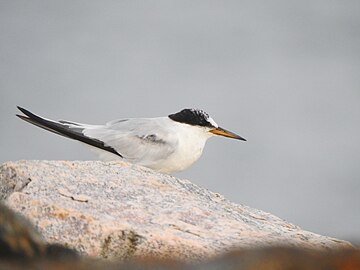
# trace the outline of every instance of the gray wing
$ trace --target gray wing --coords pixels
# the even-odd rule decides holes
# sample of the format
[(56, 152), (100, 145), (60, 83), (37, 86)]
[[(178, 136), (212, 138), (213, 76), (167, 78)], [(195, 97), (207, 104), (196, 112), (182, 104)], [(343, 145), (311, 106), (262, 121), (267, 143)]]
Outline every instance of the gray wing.
[(112, 121), (103, 126), (89, 126), (83, 130), (83, 134), (88, 137), (104, 142), (104, 144), (114, 149), (126, 159), (131, 162), (143, 165), (149, 165), (155, 161), (165, 159), (174, 152), (177, 142), (176, 136), (172, 136), (171, 132), (166, 127), (166, 119), (162, 118), (141, 118), (139, 119), (129, 119)]

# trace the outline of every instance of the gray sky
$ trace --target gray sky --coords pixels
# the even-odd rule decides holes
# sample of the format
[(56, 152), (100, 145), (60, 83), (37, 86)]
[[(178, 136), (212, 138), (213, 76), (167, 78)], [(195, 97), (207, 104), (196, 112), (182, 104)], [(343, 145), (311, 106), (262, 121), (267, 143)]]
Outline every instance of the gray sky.
[(101, 123), (118, 118), (164, 116), (184, 108), (196, 107), (206, 110), (220, 126), (235, 132), (246, 138), (248, 143), (220, 138), (210, 139), (201, 158), (193, 167), (177, 175), (216, 192), (224, 194), (228, 199), (273, 213), (310, 231), (345, 239), (360, 240), (360, 124), (360, 1), (352, 1), (99, 1), (0, 1), (0, 162), (23, 159), (54, 159), (79, 160), (97, 159), (94, 155), (80, 144), (26, 124), (15, 117), (16, 105), (20, 105), (48, 118), (70, 120), (87, 123)]

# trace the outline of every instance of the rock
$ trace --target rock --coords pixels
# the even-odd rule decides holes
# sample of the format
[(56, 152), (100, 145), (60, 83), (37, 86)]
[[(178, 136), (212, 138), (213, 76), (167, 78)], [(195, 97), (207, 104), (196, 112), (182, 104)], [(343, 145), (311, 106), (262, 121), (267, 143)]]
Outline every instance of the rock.
[(77, 258), (77, 253), (73, 250), (69, 249), (57, 244), (48, 245), (40, 234), (36, 230), (30, 222), (21, 215), (10, 209), (0, 202), (0, 259), (27, 260), (46, 257), (51, 258)]
[(41, 236), (27, 220), (22, 216), (0, 203), (0, 269), (27, 269), (31, 270), (40, 269), (55, 270), (60, 269), (75, 270), (100, 270), (104, 269), (113, 270), (136, 270), (140, 269), (155, 270), (161, 269), (166, 270), (191, 270), (214, 269), (233, 270), (237, 269), (242, 270), (258, 269), (265, 270), (271, 270), (275, 268), (278, 270), (316, 270), (339, 269), (356, 270), (360, 269), (360, 250), (356, 249), (314, 250), (283, 247), (269, 247), (265, 248), (236, 250), (218, 258), (210, 260), (201, 264), (186, 264), (173, 260), (162, 260), (156, 257), (139, 258), (136, 260), (123, 261), (115, 260), (103, 260), (86, 257), (80, 257), (72, 250), (64, 247), (58, 244), (47, 245), (44, 241)]
[(20, 212), (32, 221), (49, 243), (59, 243), (75, 249), (83, 254), (108, 258), (140, 258), (147, 256), (158, 258), (174, 258), (187, 261), (206, 259), (236, 248), (255, 248), (278, 245), (324, 250), (351, 247), (350, 243), (305, 231), (271, 214), (242, 205), (231, 203), (220, 195), (197, 186), (186, 180), (180, 180), (174, 177), (158, 173), (146, 168), (119, 161), (107, 163), (96, 161), (20, 161), (4, 163), (0, 168), (0, 197), (12, 208)]
[(16, 213), (4, 205), (5, 204), (0, 203), (0, 258), (33, 258), (38, 257), (45, 254), (46, 246), (45, 242), (42, 237), (29, 222), (22, 216)]

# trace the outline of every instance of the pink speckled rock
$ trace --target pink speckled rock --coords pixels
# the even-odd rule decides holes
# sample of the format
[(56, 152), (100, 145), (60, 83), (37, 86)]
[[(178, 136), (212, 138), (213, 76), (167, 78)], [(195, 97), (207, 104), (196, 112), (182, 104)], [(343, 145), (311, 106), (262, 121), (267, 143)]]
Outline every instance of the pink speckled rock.
[(220, 195), (197, 186), (186, 180), (181, 180), (168, 175), (160, 174), (149, 169), (123, 162), (73, 161), (20, 161), (4, 163), (0, 168), (0, 198), (5, 199), (7, 204), (27, 217), (34, 223), (47, 241), (60, 243), (77, 250), (84, 254), (109, 258), (127, 258), (149, 256), (187, 260), (201, 260), (223, 253), (236, 247), (244, 247), (248, 248), (268, 246), (272, 244), (321, 249), (347, 247), (351, 246), (348, 242), (342, 241), (305, 231), (271, 214), (245, 206), (231, 203)]

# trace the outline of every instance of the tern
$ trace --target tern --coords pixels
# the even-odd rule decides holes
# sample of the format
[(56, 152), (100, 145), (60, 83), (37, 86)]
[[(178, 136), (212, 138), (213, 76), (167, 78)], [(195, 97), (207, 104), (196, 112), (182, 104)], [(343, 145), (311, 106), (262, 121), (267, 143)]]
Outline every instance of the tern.
[(63, 120), (55, 121), (38, 116), (23, 108), (18, 106), (18, 108), (24, 115), (16, 115), (21, 119), (42, 128), (62, 136), (79, 141), (93, 147), (98, 150), (99, 157), (103, 160), (109, 161), (119, 159), (123, 159), (129, 162), (147, 167), (162, 173), (170, 174), (176, 172), (184, 170), (193, 164), (201, 155), (207, 139), (215, 135), (246, 141), (245, 139), (234, 133), (219, 127), (213, 119), (207, 113), (202, 110), (196, 109), (184, 109), (177, 113), (171, 114), (166, 117), (148, 118), (134, 118), (114, 120), (102, 125), (94, 125), (84, 124)]

